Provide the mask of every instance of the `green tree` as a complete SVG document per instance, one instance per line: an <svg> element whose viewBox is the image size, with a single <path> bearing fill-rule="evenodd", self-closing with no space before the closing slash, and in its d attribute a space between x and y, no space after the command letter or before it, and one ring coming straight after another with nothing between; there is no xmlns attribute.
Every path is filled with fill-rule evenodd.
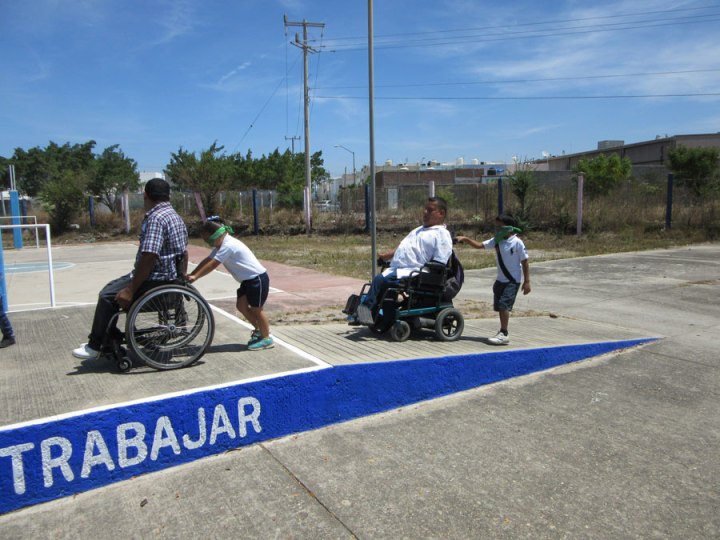
<svg viewBox="0 0 720 540"><path fill-rule="evenodd" d="M50 224L54 234L58 234L66 231L74 218L80 211L84 203L84 191L86 180L82 175L69 170L65 170L45 182L39 196L43 207L50 217Z"/></svg>
<svg viewBox="0 0 720 540"><path fill-rule="evenodd" d="M133 159L126 157L117 144L105 149L101 155L97 157L93 175L87 187L88 191L113 212L119 211L119 201L123 192L137 190L140 185L140 179L137 170L137 164Z"/></svg>
<svg viewBox="0 0 720 540"><path fill-rule="evenodd" d="M581 158L573 170L575 174L584 174L584 186L588 194L597 195L607 195L622 184L622 182L630 178L632 171L632 163L629 158L620 158L617 154L613 154L609 157L603 154L591 159Z"/></svg>
<svg viewBox="0 0 720 540"><path fill-rule="evenodd" d="M222 153L224 147L214 142L208 149L201 151L199 159L194 152L189 152L180 147L177 153L172 153L170 162L164 171L180 188L200 194L205 211L209 215L216 212L217 204L217 194L230 188L235 174L235 159Z"/></svg>
<svg viewBox="0 0 720 540"><path fill-rule="evenodd" d="M697 200L702 199L712 192L720 189L720 150L716 148L689 148L680 146L668 152L667 166L673 173L678 184L687 188L692 196Z"/></svg>
<svg viewBox="0 0 720 540"><path fill-rule="evenodd" d="M512 193L517 197L519 205L519 209L515 214L521 221L526 222L529 209L532 205L534 195L537 190L537 181L535 177L535 173L531 166L529 161L525 160L517 165L514 172L507 177L508 184Z"/></svg>
<svg viewBox="0 0 720 540"><path fill-rule="evenodd" d="M38 196L48 182L54 180L66 171L70 171L83 178L90 178L95 158L93 151L96 142L92 140L85 143L72 145L68 143L61 146L51 141L46 148L34 147L27 151L17 147L9 162L14 163L18 189L32 197Z"/></svg>

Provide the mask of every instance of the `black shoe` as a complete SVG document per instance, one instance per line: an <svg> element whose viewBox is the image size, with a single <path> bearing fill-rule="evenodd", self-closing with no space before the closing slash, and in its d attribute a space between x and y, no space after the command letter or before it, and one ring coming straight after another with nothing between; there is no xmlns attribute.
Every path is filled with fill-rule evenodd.
<svg viewBox="0 0 720 540"><path fill-rule="evenodd" d="M0 342L0 348L5 348L16 344L16 341L14 336L12 337L3 337L3 338Z"/></svg>

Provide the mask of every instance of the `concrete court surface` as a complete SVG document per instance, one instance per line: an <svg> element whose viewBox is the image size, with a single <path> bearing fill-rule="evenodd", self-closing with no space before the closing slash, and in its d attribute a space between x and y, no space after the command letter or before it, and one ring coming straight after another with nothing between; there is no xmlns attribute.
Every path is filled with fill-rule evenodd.
<svg viewBox="0 0 720 540"><path fill-rule="evenodd" d="M32 507L0 517L2 537L94 538L101 526L105 537L402 538L708 538L720 536L720 461L718 457L718 357L720 245L703 245L686 248L531 264L534 291L518 301L518 308L554 312L559 318L514 319L511 323L512 346L532 346L534 339L579 339L585 332L610 339L622 339L632 333L663 338L643 347L339 425L260 444L68 498ZM487 301L494 271L469 271L462 295ZM482 348L481 335L494 333L494 321L474 322L466 341Z"/></svg>

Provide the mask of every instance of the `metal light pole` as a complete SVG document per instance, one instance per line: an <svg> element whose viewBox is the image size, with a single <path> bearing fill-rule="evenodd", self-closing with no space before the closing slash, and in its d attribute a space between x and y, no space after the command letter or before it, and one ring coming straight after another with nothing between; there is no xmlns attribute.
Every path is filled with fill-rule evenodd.
<svg viewBox="0 0 720 540"><path fill-rule="evenodd" d="M342 145L338 144L337 144L333 147L340 148L341 148L351 153L352 155L353 180L353 184L356 184L356 177L355 156L355 152L349 149Z"/></svg>
<svg viewBox="0 0 720 540"><path fill-rule="evenodd" d="M371 258L372 258L370 279L374 278L377 271L377 249L376 226L375 175L375 155L374 132L374 67L373 22L373 0L368 0L368 64L369 124L370 196L370 223L371 245Z"/></svg>

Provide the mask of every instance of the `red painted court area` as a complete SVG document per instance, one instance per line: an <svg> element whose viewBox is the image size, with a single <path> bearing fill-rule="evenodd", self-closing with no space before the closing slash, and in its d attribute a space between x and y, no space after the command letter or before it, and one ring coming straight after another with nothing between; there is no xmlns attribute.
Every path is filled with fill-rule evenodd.
<svg viewBox="0 0 720 540"><path fill-rule="evenodd" d="M261 261L268 271L271 288L278 290L272 294L266 305L267 312L310 311L340 305L344 306L348 296L359 291L363 284L362 280L329 274L269 261ZM191 263L197 264L209 254L210 250L203 247L191 245L188 249ZM227 273L222 265L217 270ZM229 288L227 293L231 293L233 289Z"/></svg>

